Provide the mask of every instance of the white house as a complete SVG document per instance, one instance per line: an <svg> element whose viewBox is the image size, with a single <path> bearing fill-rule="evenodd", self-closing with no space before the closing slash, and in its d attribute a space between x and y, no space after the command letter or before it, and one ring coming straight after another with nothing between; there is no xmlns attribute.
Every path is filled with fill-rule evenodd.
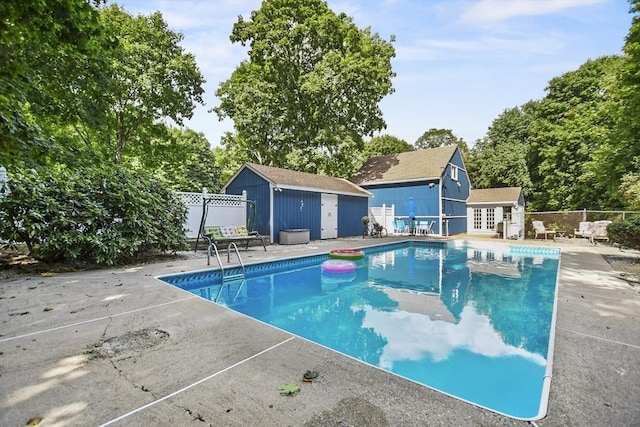
<svg viewBox="0 0 640 427"><path fill-rule="evenodd" d="M525 203L521 187L505 187L503 188L479 189L471 189L467 204L467 229L469 234L499 235L505 239L509 238L524 239L524 231Z"/></svg>

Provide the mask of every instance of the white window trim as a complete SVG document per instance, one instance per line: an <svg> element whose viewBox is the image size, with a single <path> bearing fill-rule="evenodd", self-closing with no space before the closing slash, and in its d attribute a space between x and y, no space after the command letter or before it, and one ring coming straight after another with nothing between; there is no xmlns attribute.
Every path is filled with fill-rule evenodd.
<svg viewBox="0 0 640 427"><path fill-rule="evenodd" d="M457 165L453 165L453 163L450 168L450 176L453 181L458 181L458 177L459 169Z"/></svg>

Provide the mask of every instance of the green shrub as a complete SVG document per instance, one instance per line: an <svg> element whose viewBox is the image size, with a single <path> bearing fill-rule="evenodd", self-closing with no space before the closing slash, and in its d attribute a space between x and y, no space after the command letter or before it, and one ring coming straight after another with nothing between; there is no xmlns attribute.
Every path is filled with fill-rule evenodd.
<svg viewBox="0 0 640 427"><path fill-rule="evenodd" d="M624 220L617 220L607 226L607 233L612 242L617 243L624 247L635 249L640 249L640 217L636 217Z"/></svg>
<svg viewBox="0 0 640 427"><path fill-rule="evenodd" d="M108 169L84 168L73 170L52 170L11 174L6 184L8 190L0 199L0 238L13 242L25 242L32 256L45 261L78 261L112 265L136 259L140 255L153 250L172 251L186 249L186 237L184 227L187 212L184 204L171 192L149 177L129 171L122 167L112 167Z"/></svg>

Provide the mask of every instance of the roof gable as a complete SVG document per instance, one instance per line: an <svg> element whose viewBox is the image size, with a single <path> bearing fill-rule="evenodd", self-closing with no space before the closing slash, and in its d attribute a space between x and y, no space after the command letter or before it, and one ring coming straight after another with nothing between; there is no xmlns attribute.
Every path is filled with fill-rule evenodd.
<svg viewBox="0 0 640 427"><path fill-rule="evenodd" d="M457 144L440 147L400 153L370 158L350 180L361 185L366 184L400 182L413 181L429 179L440 179L443 175L444 171L457 149Z"/></svg>
<svg viewBox="0 0 640 427"><path fill-rule="evenodd" d="M295 189L307 191L325 192L370 197L372 194L359 186L345 179L307 173L281 168L250 163L246 163L243 167L248 168L275 186L286 189Z"/></svg>
<svg viewBox="0 0 640 427"><path fill-rule="evenodd" d="M510 204L519 202L522 195L522 187L504 187L502 188L476 189L472 189L467 203L469 204L480 203L506 203Z"/></svg>

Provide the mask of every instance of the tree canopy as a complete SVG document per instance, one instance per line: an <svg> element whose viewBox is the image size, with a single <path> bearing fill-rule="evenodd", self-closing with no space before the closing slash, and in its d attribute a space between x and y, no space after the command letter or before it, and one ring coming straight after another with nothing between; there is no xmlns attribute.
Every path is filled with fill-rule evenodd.
<svg viewBox="0 0 640 427"><path fill-rule="evenodd" d="M600 171L606 173L610 171L611 175L608 181L608 188L615 191L617 183L619 192L623 197L627 205L633 209L640 209L640 0L630 0L632 15L633 13L632 23L624 45L624 60L620 74L620 79L618 96L620 100L617 115L617 124L614 136L601 150L598 154Z"/></svg>
<svg viewBox="0 0 640 427"><path fill-rule="evenodd" d="M185 129L177 129L202 101L204 79L192 56L180 46L183 35L170 29L160 13L133 16L118 6L103 6L103 0L45 0L25 2L11 0L0 3L0 130L0 164L9 168L68 168L121 163L133 170L146 170L175 189L198 191L204 186L214 192L246 161L341 177L351 177L368 157L407 151L414 147L389 133L365 140L386 127L379 105L382 99L393 92L391 60L394 56L393 37L387 42L369 28L359 29L349 16L332 12L324 1L265 0L249 19L238 17L229 40L249 47L248 57L217 90L221 103L215 110L219 118L230 117L235 129L222 137L222 148L211 150L204 135ZM630 0L632 21L621 56L609 56L586 61L581 67L549 80L544 98L503 110L471 151L452 129L429 128L415 143L417 149L459 144L474 188L523 186L530 210L640 208L640 0Z"/></svg>
<svg viewBox="0 0 640 427"><path fill-rule="evenodd" d="M617 172L622 165L606 165L605 158L615 152L611 150L612 146L629 154L631 150L616 142L616 127L620 117L620 101L618 97L618 76L625 59L615 55L588 61L576 70L554 78L548 84L545 97L538 101L531 101L521 107L508 109L492 123L486 136L473 149L469 167L472 181L480 188L496 186L522 186L527 194L529 208L536 210L589 209L618 209L624 207L624 200L618 190L623 173Z"/></svg>
<svg viewBox="0 0 640 427"><path fill-rule="evenodd" d="M201 103L204 79L193 57L180 46L183 35L170 30L160 13L133 16L117 6L101 7L102 0L43 0L36 2L1 2L0 9L2 34L0 50L0 125L3 137L0 141L0 164L9 168L70 167L124 163L135 169L147 169L177 189L219 188L218 173L205 174L202 169L215 163L213 152L203 135L172 130L171 126L182 124L184 118L191 117L196 104Z"/></svg>
<svg viewBox="0 0 640 427"><path fill-rule="evenodd" d="M418 138L414 144L416 149L435 148L455 144L461 145L462 144L466 145L462 139L455 136L451 129L443 129L431 128L425 132Z"/></svg>
<svg viewBox="0 0 640 427"><path fill-rule="evenodd" d="M7 0L0 3L0 130L2 137L0 141L0 165L23 164L29 166L37 165L43 153L52 148L50 137L43 133L34 117L34 110L44 106L36 101L44 98L55 99L56 95L67 89L67 81L81 79L87 70L80 71L74 64L87 62L88 57L94 62L99 58L92 42L100 33L99 16L96 6L102 1L76 0L34 1Z"/></svg>
<svg viewBox="0 0 640 427"><path fill-rule="evenodd" d="M363 153L365 160L370 157L381 156L391 154L396 154L409 151L413 151L414 147L406 141L391 135L386 134L384 135L376 136L366 143L364 147Z"/></svg>
<svg viewBox="0 0 640 427"><path fill-rule="evenodd" d="M106 109L97 120L92 110L78 109L77 115L79 122L76 129L85 144L95 150L104 153L104 157L116 163L122 162L127 145L138 140L141 128L149 135L158 126L162 132L164 125L161 120L171 119L180 126L184 118L191 118L196 103L203 103L202 97L204 80L192 54L186 53L180 45L183 35L169 29L161 14L157 12L148 16L140 15L134 17L115 5L101 10L101 20L105 30L117 42L109 57L111 76L101 84L102 96L109 101Z"/></svg>
<svg viewBox="0 0 640 427"><path fill-rule="evenodd" d="M485 137L478 141L470 153L469 160L466 166L474 188L490 188L512 186L519 186L523 188L526 195L532 190L532 184L528 168L527 157L529 142L530 123L533 118L531 113L536 106L533 101L521 107L517 107L505 110L499 117L494 120Z"/></svg>
<svg viewBox="0 0 640 427"><path fill-rule="evenodd" d="M220 118L229 117L234 121L235 134L223 140L224 146L246 153L246 160L264 164L313 172L328 173L345 169L354 151L363 148L362 138L386 127L379 105L382 98L393 91L391 80L394 75L391 69L391 59L395 54L391 43L383 40L369 29L358 29L350 17L344 14L335 15L322 0L311 0L303 2L288 0L268 0L263 2L259 10L253 11L249 20L239 17L230 36L231 42L250 46L248 60L242 62L227 81L221 83L216 93L221 100L220 104L215 110Z"/></svg>

